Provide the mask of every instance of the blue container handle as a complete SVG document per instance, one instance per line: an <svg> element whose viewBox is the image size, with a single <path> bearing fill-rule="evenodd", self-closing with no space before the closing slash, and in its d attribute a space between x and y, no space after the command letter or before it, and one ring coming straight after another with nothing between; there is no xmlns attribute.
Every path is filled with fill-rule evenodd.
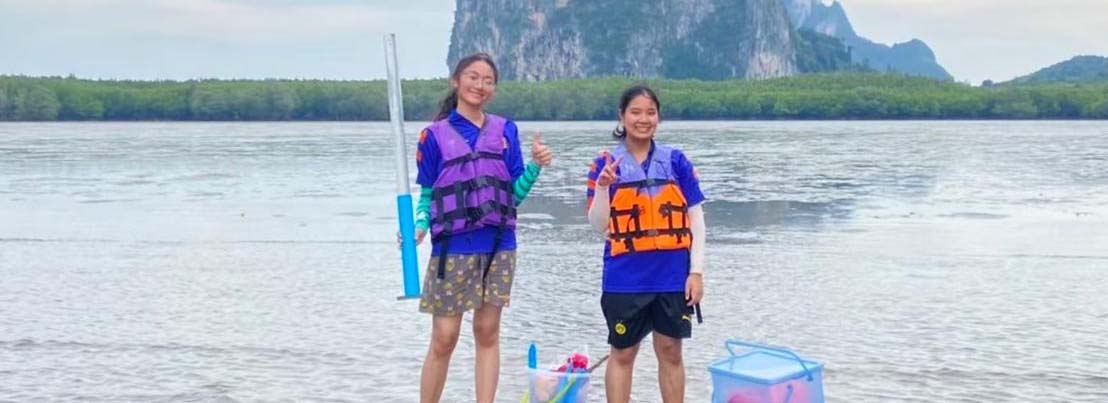
<svg viewBox="0 0 1108 403"><path fill-rule="evenodd" d="M734 346L742 346L765 350L778 352L786 354L796 359L803 369L805 373L807 381L812 381L813 377L810 371L801 358L796 354L790 350L778 347L774 347L735 339L725 341L725 345L730 354L733 356L737 355L732 348Z"/></svg>

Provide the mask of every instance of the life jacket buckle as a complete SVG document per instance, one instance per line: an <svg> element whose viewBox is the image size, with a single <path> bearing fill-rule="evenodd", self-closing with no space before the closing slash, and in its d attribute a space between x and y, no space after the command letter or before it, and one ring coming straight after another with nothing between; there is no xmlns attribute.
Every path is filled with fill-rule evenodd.
<svg viewBox="0 0 1108 403"><path fill-rule="evenodd" d="M494 206L490 203L487 203L480 205L479 209L481 214L481 216L485 216L494 211L495 210Z"/></svg>

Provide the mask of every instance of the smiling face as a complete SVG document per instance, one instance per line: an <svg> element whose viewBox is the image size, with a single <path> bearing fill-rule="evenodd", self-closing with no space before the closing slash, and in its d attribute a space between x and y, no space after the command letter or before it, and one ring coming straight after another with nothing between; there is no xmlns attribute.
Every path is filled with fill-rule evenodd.
<svg viewBox="0 0 1108 403"><path fill-rule="evenodd" d="M451 84L457 91L459 103L464 103L471 108L480 109L492 100L496 88L497 76L492 66L483 60L477 60L467 65L451 80Z"/></svg>
<svg viewBox="0 0 1108 403"><path fill-rule="evenodd" d="M660 113L657 105L653 99L645 94L640 94L631 99L626 108L620 115L620 121L624 125L628 138L639 140L650 140L655 134L660 117Z"/></svg>

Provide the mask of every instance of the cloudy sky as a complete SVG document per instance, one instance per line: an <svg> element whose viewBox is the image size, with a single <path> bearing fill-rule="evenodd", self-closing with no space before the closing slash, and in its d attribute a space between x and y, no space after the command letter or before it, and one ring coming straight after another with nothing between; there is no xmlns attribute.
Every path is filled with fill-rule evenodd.
<svg viewBox="0 0 1108 403"><path fill-rule="evenodd" d="M398 33L401 72L407 77L441 77L447 74L445 59L456 0L0 0L0 74L49 75L74 75L91 78L178 79L211 77L228 78L306 78L351 79L382 78L384 74L382 35L391 32ZM934 48L939 60L959 81L1008 80L1079 54L1108 55L1108 0L842 0L858 33L883 44L921 38Z"/></svg>

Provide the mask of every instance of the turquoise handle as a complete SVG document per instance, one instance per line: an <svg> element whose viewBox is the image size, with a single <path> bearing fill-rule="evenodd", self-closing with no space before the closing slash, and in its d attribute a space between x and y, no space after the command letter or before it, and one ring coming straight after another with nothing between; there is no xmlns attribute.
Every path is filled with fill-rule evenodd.
<svg viewBox="0 0 1108 403"><path fill-rule="evenodd" d="M741 346L783 353L788 355L797 360L805 372L806 378L809 382L813 380L812 374L802 359L792 351L784 348L765 345L734 339L725 341L725 345L731 355L733 356L737 355L732 348L734 346Z"/></svg>

